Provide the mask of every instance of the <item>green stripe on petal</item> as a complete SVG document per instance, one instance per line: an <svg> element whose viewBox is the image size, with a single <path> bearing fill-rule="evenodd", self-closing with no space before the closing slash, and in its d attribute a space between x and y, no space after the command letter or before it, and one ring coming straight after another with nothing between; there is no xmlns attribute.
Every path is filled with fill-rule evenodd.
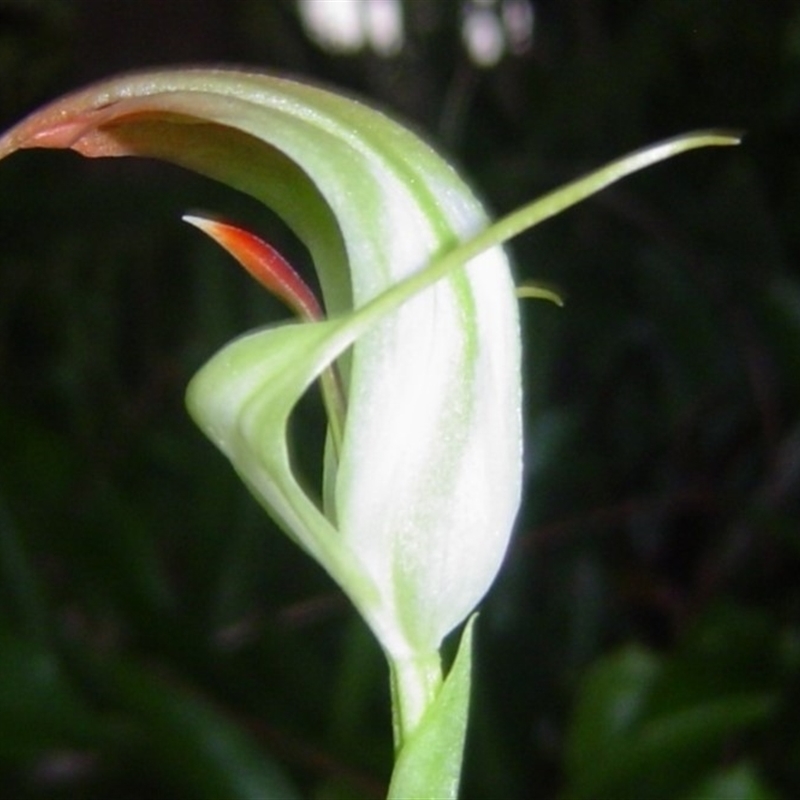
<svg viewBox="0 0 800 800"><path fill-rule="evenodd" d="M515 291L501 243L627 174L692 147L734 143L734 136L711 132L681 137L637 152L544 197L492 226L471 191L435 152L406 129L364 105L320 89L266 75L220 70L180 70L124 76L67 96L22 122L0 141L0 156L21 147L71 147L89 156L144 155L172 161L228 183L270 205L308 246L318 272L331 322L256 335L226 349L198 379L190 399L195 415L233 462L253 491L290 534L329 570L354 599L393 658L432 652L485 594L503 558L519 501L521 474L520 348ZM322 514L296 484L286 454L286 418L306 385L353 344L352 350L340 365L348 397L340 461L326 457L326 514ZM233 395L227 383L248 388Z"/></svg>

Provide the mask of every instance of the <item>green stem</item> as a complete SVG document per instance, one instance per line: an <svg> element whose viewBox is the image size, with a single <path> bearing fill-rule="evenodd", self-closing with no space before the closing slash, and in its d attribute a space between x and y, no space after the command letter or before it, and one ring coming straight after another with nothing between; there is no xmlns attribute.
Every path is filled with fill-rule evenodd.
<svg viewBox="0 0 800 800"><path fill-rule="evenodd" d="M433 798L440 800L456 800L460 783L470 699L473 616L465 627L455 660L443 682L438 653L402 660L391 660L392 701L395 724L395 763L388 795L389 800L415 800Z"/></svg>
<svg viewBox="0 0 800 800"><path fill-rule="evenodd" d="M398 753L402 747L413 735L426 711L436 698L442 683L442 674L441 661L438 651L429 654L403 659L389 659L395 752Z"/></svg>
<svg viewBox="0 0 800 800"><path fill-rule="evenodd" d="M323 402L331 434L333 446L333 451L338 462L342 449L346 411L345 395L340 376L335 364L325 369L320 376L320 382Z"/></svg>

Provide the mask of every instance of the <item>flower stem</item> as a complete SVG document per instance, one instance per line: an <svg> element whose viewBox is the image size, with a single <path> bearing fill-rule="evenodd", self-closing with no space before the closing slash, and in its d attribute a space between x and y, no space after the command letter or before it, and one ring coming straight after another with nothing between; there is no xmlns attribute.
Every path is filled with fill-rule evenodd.
<svg viewBox="0 0 800 800"><path fill-rule="evenodd" d="M395 752L399 752L404 744L414 733L428 708L435 699L442 684L442 672L440 656L438 652L401 659L389 659Z"/></svg>
<svg viewBox="0 0 800 800"><path fill-rule="evenodd" d="M436 798L440 800L456 800L460 783L469 710L472 664L472 638L475 616L465 626L455 659L443 681L438 653L401 660L391 659L392 702L395 725L395 762L387 800L409 800L413 798Z"/></svg>

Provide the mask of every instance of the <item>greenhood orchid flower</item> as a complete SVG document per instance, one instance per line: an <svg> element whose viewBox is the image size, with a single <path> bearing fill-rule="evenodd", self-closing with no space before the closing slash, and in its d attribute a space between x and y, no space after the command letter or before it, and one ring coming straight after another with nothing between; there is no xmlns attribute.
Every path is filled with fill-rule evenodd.
<svg viewBox="0 0 800 800"><path fill-rule="evenodd" d="M522 457L520 339L515 288L503 242L634 170L694 147L733 143L736 137L713 133L692 134L638 152L539 200L494 225L465 182L432 149L400 125L360 103L317 88L266 75L221 70L178 70L119 77L60 99L20 123L0 140L0 157L25 146L71 148L87 156L151 156L183 165L247 192L275 210L305 244L318 271L326 314L279 255L250 233L195 217L188 220L212 236L299 313L301 320L247 334L226 346L192 379L186 402L195 421L231 462L248 488L286 534L322 565L347 594L378 639L391 665L398 760L392 787L394 796L455 796L469 682L468 636L444 685L438 656L443 639L469 616L491 586L505 555L520 500ZM329 421L322 500L312 497L297 478L288 447L288 420L300 396L321 378Z"/></svg>

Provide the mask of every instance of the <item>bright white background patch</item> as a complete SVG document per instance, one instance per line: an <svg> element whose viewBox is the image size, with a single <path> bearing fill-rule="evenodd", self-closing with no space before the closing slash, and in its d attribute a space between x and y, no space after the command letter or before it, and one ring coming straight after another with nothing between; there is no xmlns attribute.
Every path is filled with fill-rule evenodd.
<svg viewBox="0 0 800 800"><path fill-rule="evenodd" d="M397 55L403 48L405 36L402 0L297 0L298 9L304 28L311 39L327 50L343 55L352 55L369 48L380 56L389 57ZM507 54L518 55L530 49L533 35L534 11L532 0L463 0L461 7L462 17L461 34L464 45L472 62L478 66L487 68L495 65Z"/></svg>
<svg viewBox="0 0 800 800"><path fill-rule="evenodd" d="M529 49L532 41L534 14L533 7L528 0L468 0L463 6L462 39L473 63L482 67L491 67L498 63L505 54L519 54Z"/></svg>
<svg viewBox="0 0 800 800"><path fill-rule="evenodd" d="M298 0L298 7L303 24L309 36L325 48L345 54L357 52L369 46L381 56L392 56L402 49L404 34L401 0Z"/></svg>

